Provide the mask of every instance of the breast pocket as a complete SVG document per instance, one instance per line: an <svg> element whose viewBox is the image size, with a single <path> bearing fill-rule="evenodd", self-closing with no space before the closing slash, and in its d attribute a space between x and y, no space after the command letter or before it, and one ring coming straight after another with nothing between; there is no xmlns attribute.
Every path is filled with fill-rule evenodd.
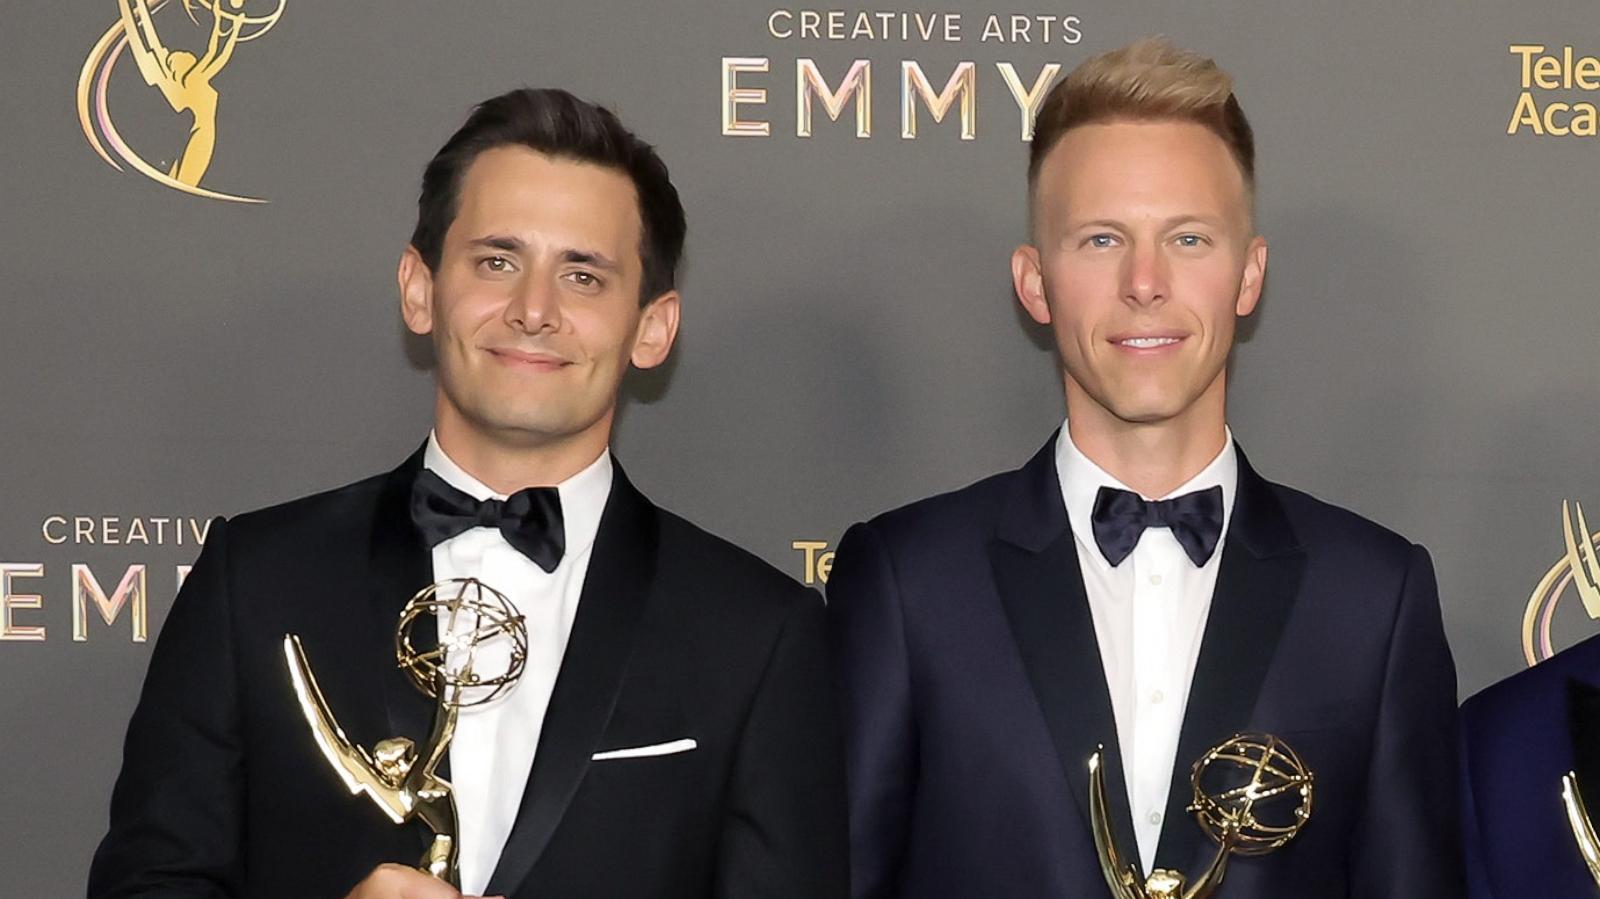
<svg viewBox="0 0 1600 899"><path fill-rule="evenodd" d="M696 751L699 747L695 739L686 737L667 741L602 750L593 754L592 761L596 762L611 761L622 761L679 755Z"/></svg>

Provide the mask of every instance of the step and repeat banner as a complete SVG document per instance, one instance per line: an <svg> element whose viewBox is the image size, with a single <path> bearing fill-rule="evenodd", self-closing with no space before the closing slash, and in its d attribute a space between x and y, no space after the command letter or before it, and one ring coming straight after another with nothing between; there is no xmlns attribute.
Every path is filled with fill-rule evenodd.
<svg viewBox="0 0 1600 899"><path fill-rule="evenodd" d="M690 215L683 337L670 365L630 383L615 450L646 493L809 583L824 584L842 530L872 513L1018 465L1049 437L1064 413L1048 339L1012 300L1007 258L1023 236L1028 116L1053 81L1089 55L1156 32L1214 56L1232 73L1259 140L1259 221L1272 247L1267 296L1234 356L1231 425L1259 470L1390 525L1432 550L1464 696L1600 629L1600 572L1591 535L1600 525L1600 187L1600 47L1593 4L1579 0L1471 8L1456 3L1046 2L848 6L600 0L76 0L9 6L0 33L4 147L0 172L0 745L7 895L81 895L89 855L102 830L123 734L153 643L213 518L335 486L393 466L425 439L432 409L428 350L401 327L394 278L424 163L477 101L517 85L560 86L611 106L667 160Z"/></svg>

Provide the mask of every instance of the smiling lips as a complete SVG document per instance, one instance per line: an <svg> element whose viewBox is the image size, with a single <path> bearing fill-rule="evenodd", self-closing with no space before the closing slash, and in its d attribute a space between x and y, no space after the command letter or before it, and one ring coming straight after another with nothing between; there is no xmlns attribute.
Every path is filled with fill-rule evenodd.
<svg viewBox="0 0 1600 899"><path fill-rule="evenodd" d="M544 352L532 352L506 347L492 347L487 349L489 353L503 363L515 366L545 371L558 369L570 364L569 360L556 355Z"/></svg>
<svg viewBox="0 0 1600 899"><path fill-rule="evenodd" d="M1180 335L1133 335L1113 337L1110 342L1121 348L1138 351L1158 351L1178 345L1186 338Z"/></svg>

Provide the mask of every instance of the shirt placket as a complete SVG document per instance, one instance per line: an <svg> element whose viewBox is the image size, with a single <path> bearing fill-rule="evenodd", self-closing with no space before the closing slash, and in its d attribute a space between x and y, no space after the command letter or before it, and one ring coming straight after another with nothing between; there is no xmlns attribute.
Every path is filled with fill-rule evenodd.
<svg viewBox="0 0 1600 899"><path fill-rule="evenodd" d="M1144 834L1141 849L1154 849L1143 845L1145 840L1153 844L1160 831L1170 776L1168 753L1173 665L1172 617L1175 586L1168 553L1163 553L1159 542L1166 532L1147 531L1134 553L1134 628L1135 780L1133 812Z"/></svg>

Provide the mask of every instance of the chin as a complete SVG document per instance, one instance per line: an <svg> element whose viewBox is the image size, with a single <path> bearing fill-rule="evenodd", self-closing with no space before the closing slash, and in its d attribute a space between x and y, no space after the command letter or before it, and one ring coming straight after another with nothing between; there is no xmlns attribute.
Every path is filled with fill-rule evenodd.
<svg viewBox="0 0 1600 899"><path fill-rule="evenodd" d="M1123 411L1113 410L1114 416L1125 423L1136 425L1156 425L1170 420L1176 417L1177 413L1167 410L1139 410Z"/></svg>
<svg viewBox="0 0 1600 899"><path fill-rule="evenodd" d="M539 444L560 436L574 428L559 418L548 414L531 414L515 410L497 409L493 410L480 410L478 414L466 416L471 420L474 430L500 441L522 444Z"/></svg>
<svg viewBox="0 0 1600 899"><path fill-rule="evenodd" d="M1118 419L1129 424L1158 424L1178 417L1193 403L1186 403L1181 399L1169 397L1142 397L1117 400L1102 404Z"/></svg>

